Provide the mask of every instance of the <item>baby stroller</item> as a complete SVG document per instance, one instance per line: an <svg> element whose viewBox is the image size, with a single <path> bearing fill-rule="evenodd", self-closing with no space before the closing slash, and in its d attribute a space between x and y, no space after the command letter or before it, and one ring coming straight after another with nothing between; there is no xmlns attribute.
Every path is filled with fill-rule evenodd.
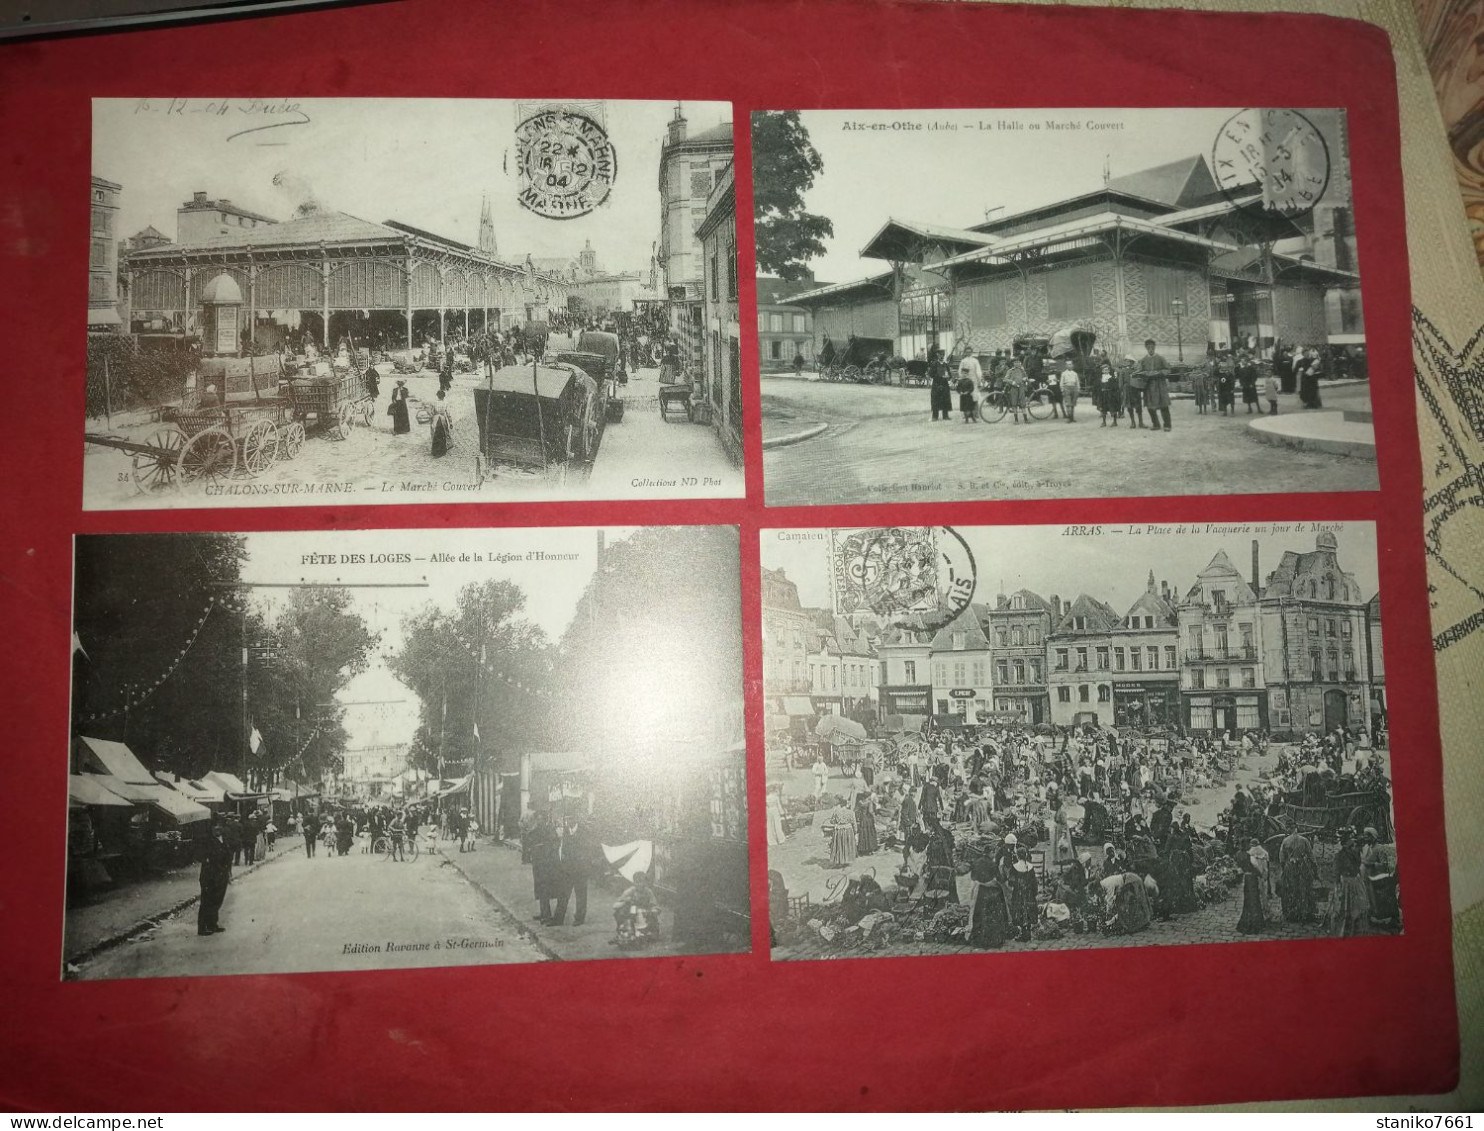
<svg viewBox="0 0 1484 1131"><path fill-rule="evenodd" d="M660 911L647 876L640 872L632 885L614 904L615 935L611 943L620 949L631 950L647 946L660 938Z"/></svg>

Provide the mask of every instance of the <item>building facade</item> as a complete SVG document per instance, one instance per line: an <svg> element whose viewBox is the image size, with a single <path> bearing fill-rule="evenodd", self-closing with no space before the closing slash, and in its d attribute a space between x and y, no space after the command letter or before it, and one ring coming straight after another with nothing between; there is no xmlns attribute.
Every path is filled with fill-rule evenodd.
<svg viewBox="0 0 1484 1131"><path fill-rule="evenodd" d="M279 223L275 218L245 209L226 198L210 199L205 190L196 190L189 201L184 202L177 210L177 225L176 242L180 244L196 244L223 238L229 239L243 231Z"/></svg>
<svg viewBox="0 0 1484 1131"><path fill-rule="evenodd" d="M987 610L984 619L985 631L991 646L993 706L995 713L1017 713L1026 723L1037 725L1048 722L1051 718L1046 679L1046 648L1052 620L1052 607L1047 601L1027 588L1008 595L998 595L994 609Z"/></svg>
<svg viewBox="0 0 1484 1131"><path fill-rule="evenodd" d="M764 696L809 696L812 688L808 664L808 644L813 625L809 615L800 605L797 587L782 570L762 570L762 598L764 685Z"/></svg>
<svg viewBox="0 0 1484 1131"><path fill-rule="evenodd" d="M992 672L993 668L990 641L981 626L979 611L972 605L935 634L931 643L931 663L934 715L956 715L970 723L977 723L991 711L993 702Z"/></svg>
<svg viewBox="0 0 1484 1131"><path fill-rule="evenodd" d="M821 285L811 280L792 281L769 277L758 277L756 281L758 324L759 358L762 372L776 372L791 369L797 357L807 367L812 367L815 357L813 342L814 333L812 312L809 308L795 305L788 301L792 294L816 289Z"/></svg>
<svg viewBox="0 0 1484 1131"><path fill-rule="evenodd" d="M1368 604L1355 580L1338 562L1338 542L1333 534L1322 530L1316 537L1315 550L1305 553L1286 551L1267 580L1258 602L1271 729L1304 733L1329 733L1342 726L1368 733L1371 723L1370 621L1367 615Z"/></svg>
<svg viewBox="0 0 1484 1131"><path fill-rule="evenodd" d="M1261 619L1256 586L1256 545L1254 541L1254 582L1250 585L1222 550L1217 553L1181 600L1177 609L1182 657L1182 708L1184 725L1193 732L1232 733L1269 727L1269 718Z"/></svg>
<svg viewBox="0 0 1484 1131"><path fill-rule="evenodd" d="M122 186L92 174L91 179L91 206L88 307L89 311L88 324L90 332L117 332L122 324L119 308L117 214Z"/></svg>
<svg viewBox="0 0 1484 1131"><path fill-rule="evenodd" d="M1384 723L1388 712L1385 687L1385 669L1381 630L1381 602L1379 591L1367 604L1367 655L1371 678L1371 711L1373 730Z"/></svg>
<svg viewBox="0 0 1484 1131"><path fill-rule="evenodd" d="M931 677L932 634L915 628L893 627L886 630L877 646L879 668L879 708L883 719L895 715L912 715L924 718L933 712L933 687Z"/></svg>
<svg viewBox="0 0 1484 1131"><path fill-rule="evenodd" d="M1111 655L1114 634L1120 629L1121 618L1106 604L1086 594L1081 594L1061 613L1048 638L1048 688L1051 712L1050 722L1056 725L1092 724L1114 726L1113 684L1111 668L1099 668L1102 657ZM1060 610L1059 600L1052 598L1053 613Z"/></svg>
<svg viewBox="0 0 1484 1131"><path fill-rule="evenodd" d="M707 213L697 229L704 268L702 314L704 345L702 352L703 383L697 398L707 409L712 425L732 461L739 466L742 461L742 401L740 325L738 298L737 240L734 172L730 163L717 176L707 203Z"/></svg>
<svg viewBox="0 0 1484 1131"><path fill-rule="evenodd" d="M1111 672L1113 713L1115 725L1136 727L1177 726L1181 720L1179 642L1177 615L1167 583L1157 588L1152 570L1143 593L1132 605L1110 637L1106 655L1100 645L1095 651L1094 666L1099 678Z"/></svg>
<svg viewBox="0 0 1484 1131"><path fill-rule="evenodd" d="M707 203L719 177L734 159L732 122L724 122L693 135L678 103L660 154L658 177L661 208L659 245L656 255L662 286L662 296L668 303L670 330L679 342L686 367L693 375L702 369L705 331L703 306L706 269L697 231L707 216Z"/></svg>

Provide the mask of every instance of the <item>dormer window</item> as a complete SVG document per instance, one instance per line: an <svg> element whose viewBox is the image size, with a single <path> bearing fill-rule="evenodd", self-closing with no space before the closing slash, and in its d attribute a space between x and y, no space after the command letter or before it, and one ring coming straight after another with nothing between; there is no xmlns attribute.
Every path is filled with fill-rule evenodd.
<svg viewBox="0 0 1484 1131"><path fill-rule="evenodd" d="M959 651L964 650L966 641L966 634L963 632L955 632L952 637L952 644L953 650Z"/></svg>

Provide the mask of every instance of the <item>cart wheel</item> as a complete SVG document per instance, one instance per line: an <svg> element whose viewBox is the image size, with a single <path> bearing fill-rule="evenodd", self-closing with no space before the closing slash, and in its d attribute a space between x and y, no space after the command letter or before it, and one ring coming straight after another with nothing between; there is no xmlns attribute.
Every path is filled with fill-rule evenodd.
<svg viewBox="0 0 1484 1131"><path fill-rule="evenodd" d="M184 434L176 428L158 430L148 439L148 446L157 450L153 453L135 453L132 458L132 476L137 489L146 494L162 491L179 489L181 479L178 466L179 454L186 441Z"/></svg>
<svg viewBox="0 0 1484 1131"><path fill-rule="evenodd" d="M335 439L343 440L348 438L352 430L355 413L354 406L349 402L341 402L336 411L336 421L333 434Z"/></svg>
<svg viewBox="0 0 1484 1131"><path fill-rule="evenodd" d="M368 400L363 400L360 404L359 418L363 426L368 428L372 427L374 408L374 401Z"/></svg>
<svg viewBox="0 0 1484 1131"><path fill-rule="evenodd" d="M187 441L180 451L177 463L181 483L194 483L202 481L213 484L232 475L236 463L236 448L231 436L222 428L209 428L198 433Z"/></svg>
<svg viewBox="0 0 1484 1131"><path fill-rule="evenodd" d="M279 443L278 430L270 420L260 420L252 425L243 438L239 470L248 479L270 470L278 458Z"/></svg>
<svg viewBox="0 0 1484 1131"><path fill-rule="evenodd" d="M299 421L294 421L279 430L279 458L289 460L294 459L301 449L305 440L305 428Z"/></svg>
<svg viewBox="0 0 1484 1131"><path fill-rule="evenodd" d="M841 375L843 380L854 382L859 382L863 373L858 366L852 364L845 367Z"/></svg>
<svg viewBox="0 0 1484 1131"><path fill-rule="evenodd" d="M566 486L571 471L571 466L576 456L576 426L571 423L567 423L563 439L563 455L556 478L559 486Z"/></svg>

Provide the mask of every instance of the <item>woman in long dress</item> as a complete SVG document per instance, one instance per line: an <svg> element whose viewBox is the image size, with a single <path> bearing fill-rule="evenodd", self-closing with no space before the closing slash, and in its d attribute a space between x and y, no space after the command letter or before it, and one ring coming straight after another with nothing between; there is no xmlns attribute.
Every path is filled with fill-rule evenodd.
<svg viewBox="0 0 1484 1131"><path fill-rule="evenodd" d="M929 839L926 851L925 863L927 874L926 878L931 880L934 869L946 869L946 889L948 903L955 904L960 903L956 883L954 849L955 845L953 836L947 827L936 823L929 831Z"/></svg>
<svg viewBox="0 0 1484 1131"><path fill-rule="evenodd" d="M1335 934L1343 937L1370 934L1371 898L1368 883L1362 875L1361 854L1349 829L1341 833L1341 846L1336 857L1336 889L1331 902L1331 925Z"/></svg>
<svg viewBox="0 0 1484 1131"><path fill-rule="evenodd" d="M1014 862L1007 871L1011 923L1020 939L1028 939L1038 916L1038 881L1024 848L1018 848Z"/></svg>
<svg viewBox="0 0 1484 1131"><path fill-rule="evenodd" d="M1284 838L1279 851L1279 893L1283 918L1286 922L1305 923L1314 921L1316 910L1314 888L1317 881L1317 869L1314 863L1311 842L1300 833L1295 832Z"/></svg>
<svg viewBox="0 0 1484 1131"><path fill-rule="evenodd" d="M843 804L834 810L824 830L829 834L830 854L830 867L847 867L855 861L857 854L857 842L855 822Z"/></svg>
<svg viewBox="0 0 1484 1131"><path fill-rule="evenodd" d="M767 795L766 810L768 844L772 845L785 843L785 835L783 824L782 786L769 787Z"/></svg>
<svg viewBox="0 0 1484 1131"><path fill-rule="evenodd" d="M970 945L985 949L998 949L1008 941L1012 934L1008 891L991 857L986 854L976 857L971 865L970 874L973 884L970 897L968 941Z"/></svg>
<svg viewBox="0 0 1484 1131"><path fill-rule="evenodd" d="M1058 797L1050 810L1049 826L1053 864L1060 865L1070 864L1076 857L1069 825L1067 811Z"/></svg>
<svg viewBox="0 0 1484 1131"><path fill-rule="evenodd" d="M433 406L430 422L431 442L431 453L434 458L441 458L446 455L451 445L453 432L452 419L445 401L445 391L440 388L436 395L436 402Z"/></svg>
<svg viewBox="0 0 1484 1131"><path fill-rule="evenodd" d="M1119 934L1131 934L1147 929L1152 919L1152 911L1142 876L1134 872L1126 872L1102 881L1105 890L1112 889L1111 910L1115 932Z"/></svg>
<svg viewBox="0 0 1484 1131"><path fill-rule="evenodd" d="M1238 931L1245 934L1261 934L1266 922L1263 893L1263 879L1259 862L1253 855L1251 850L1260 846L1256 840L1251 840L1246 851L1239 853L1237 861L1243 875L1243 891L1241 911L1237 926Z"/></svg>
<svg viewBox="0 0 1484 1131"><path fill-rule="evenodd" d="M406 386L405 380L398 380L392 392L391 402L388 411L392 418L394 434L404 434L410 432L410 423L408 405L409 392Z"/></svg>
<svg viewBox="0 0 1484 1131"><path fill-rule="evenodd" d="M863 856L875 853L879 847L875 818L875 797L873 791L865 787L862 781L861 788L856 791L854 801L854 816L856 827L857 853Z"/></svg>

